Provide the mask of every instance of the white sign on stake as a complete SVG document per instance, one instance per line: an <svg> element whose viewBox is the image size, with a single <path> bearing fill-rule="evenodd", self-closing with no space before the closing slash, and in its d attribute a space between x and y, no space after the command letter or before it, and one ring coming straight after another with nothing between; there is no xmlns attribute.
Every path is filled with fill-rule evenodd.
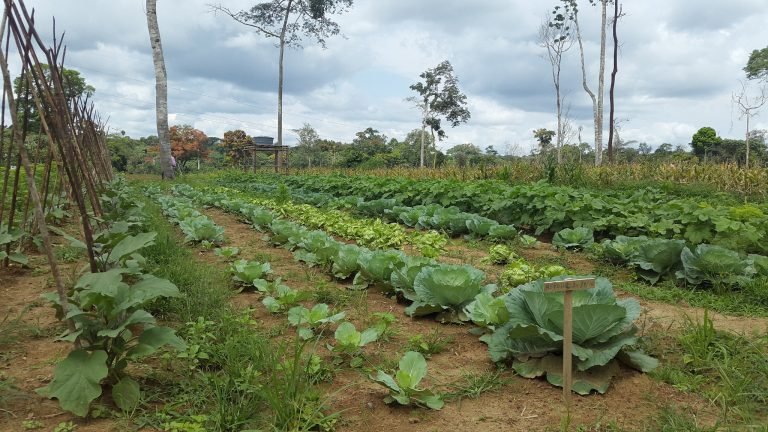
<svg viewBox="0 0 768 432"><path fill-rule="evenodd" d="M564 297L563 301L564 309L563 334L564 338L563 345L563 395L565 406L571 407L572 367L572 295L573 291L584 290L590 289L595 287L595 278L581 278L577 279L567 279L559 281L550 281L544 283L544 293L559 292L564 292Z"/></svg>

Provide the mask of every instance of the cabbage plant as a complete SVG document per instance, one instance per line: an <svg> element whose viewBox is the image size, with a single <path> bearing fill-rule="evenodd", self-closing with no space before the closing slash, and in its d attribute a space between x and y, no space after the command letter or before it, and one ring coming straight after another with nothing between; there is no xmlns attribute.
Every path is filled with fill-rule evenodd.
<svg viewBox="0 0 768 432"><path fill-rule="evenodd" d="M591 229L584 227L571 228L566 228L559 231L554 235L552 242L555 246L567 249L579 250L591 245L594 243L593 231Z"/></svg>
<svg viewBox="0 0 768 432"><path fill-rule="evenodd" d="M359 271L353 281L353 288L358 290L367 288L371 284L389 282L393 269L402 264L405 256L402 252L393 250L378 250L374 251L364 250L358 256Z"/></svg>
<svg viewBox="0 0 768 432"><path fill-rule="evenodd" d="M601 254L603 259L616 264L624 264L633 260L640 246L648 241L648 238L644 236L633 237L623 236L619 235L614 240L606 239L601 243Z"/></svg>
<svg viewBox="0 0 768 432"><path fill-rule="evenodd" d="M240 249L236 247L230 246L228 247L218 248L214 249L214 255L227 259L232 259L240 253Z"/></svg>
<svg viewBox="0 0 768 432"><path fill-rule="evenodd" d="M288 311L288 320L291 325L298 327L298 333L301 338L305 340L311 339L314 335L314 330L324 325L339 322L346 316L345 312L333 314L328 305L323 303L314 305L311 310L301 306L295 306Z"/></svg>
<svg viewBox="0 0 768 432"><path fill-rule="evenodd" d="M496 284L484 285L485 273L469 265L455 265L441 264L434 267L428 267L421 270L414 280L414 289L417 299L404 311L410 316L422 316L440 312L438 319L442 321L467 321L468 319L463 310L480 292L492 293L497 290Z"/></svg>
<svg viewBox="0 0 768 432"><path fill-rule="evenodd" d="M674 277L676 272L682 267L681 254L685 244L683 240L652 239L640 245L639 245L630 264L637 267L637 271L639 276L652 284L657 283L661 278L670 276Z"/></svg>
<svg viewBox="0 0 768 432"><path fill-rule="evenodd" d="M233 275L232 279L239 285L243 286L257 286L257 281L263 280L272 273L270 263L261 263L256 261L238 260L230 264L230 271Z"/></svg>
<svg viewBox="0 0 768 432"><path fill-rule="evenodd" d="M374 381L384 386L389 390L389 394L384 398L384 402L388 404L396 402L402 405L409 405L413 404L438 410L445 406L441 396L427 389L417 387L427 373L427 364L422 354L414 351L409 351L403 356L399 362L399 368L394 377L380 370L374 376L369 377Z"/></svg>
<svg viewBox="0 0 768 432"><path fill-rule="evenodd" d="M497 225L493 225L489 228L487 236L487 240L493 242L504 242L514 240L518 236L518 232L516 228L512 225L507 225L499 224Z"/></svg>
<svg viewBox="0 0 768 432"><path fill-rule="evenodd" d="M573 363L575 368L573 378L573 389L580 394L587 394L593 390L603 393L607 390L611 379L618 371L617 360L646 373L659 365L656 360L633 348L639 339L634 321L640 316L641 308L636 299L617 299L610 282L606 278L598 277L594 289L573 292ZM563 300L563 293L543 293L544 281L536 281L517 288L503 297L509 313L509 321L484 340L488 343L491 360L498 362L511 362L513 368L519 375L530 378L545 376L552 385L562 386Z"/></svg>
<svg viewBox="0 0 768 432"><path fill-rule="evenodd" d="M203 215L198 216L188 217L179 222L179 227L186 235L185 242L198 242L207 241L215 244L220 243L224 240L224 229L216 224L209 218Z"/></svg>
<svg viewBox="0 0 768 432"><path fill-rule="evenodd" d="M438 265L434 259L428 258L416 257L405 255L402 262L393 269L391 274L389 283L393 288L405 298L411 301L415 301L419 298L414 289L414 285L416 277L424 268L433 267Z"/></svg>
<svg viewBox="0 0 768 432"><path fill-rule="evenodd" d="M332 349L334 352L354 355L360 352L362 348L368 344L377 340L379 336L378 331L374 328L369 328L361 332L357 330L353 323L347 322L340 324L335 332L334 336L336 344Z"/></svg>
<svg viewBox="0 0 768 432"><path fill-rule="evenodd" d="M749 281L756 271L751 260L741 258L737 252L716 245L700 244L692 252L687 246L682 250L681 257L683 268L675 273L679 279L684 279L689 283L695 285L706 283L723 283L727 285L741 285Z"/></svg>
<svg viewBox="0 0 768 432"><path fill-rule="evenodd" d="M363 249L355 245L340 244L331 259L333 263L331 269L333 276L338 279L347 279L359 270L360 266L358 258Z"/></svg>

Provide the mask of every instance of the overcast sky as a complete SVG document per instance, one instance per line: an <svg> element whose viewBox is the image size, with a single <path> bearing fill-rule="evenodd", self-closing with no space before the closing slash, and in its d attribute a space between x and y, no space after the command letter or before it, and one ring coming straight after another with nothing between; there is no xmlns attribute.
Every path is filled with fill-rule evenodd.
<svg viewBox="0 0 768 432"><path fill-rule="evenodd" d="M356 0L353 9L337 19L345 36L330 39L326 51L308 41L303 50L287 50L284 115L285 144L295 143L293 130L308 122L325 138L349 142L356 132L371 126L390 137L402 139L408 131L420 126L419 113L405 99L414 94L409 88L421 72L447 59L452 63L473 115L469 123L449 130L443 148L470 141L482 148L491 145L503 153L513 150L527 153L533 145L532 130L543 126L555 130L554 95L549 66L536 40L538 27L557 1L489 0ZM750 51L768 46L768 3L764 0L649 0L624 2L625 17L620 21L619 36L621 45L617 86L617 109L622 139L648 143L655 147L664 142L685 145L700 126L713 126L722 137L742 137L744 126L731 102L731 94L737 89ZM219 0L158 0L158 15L169 79L170 124L190 124L211 136L221 136L226 130L243 129L249 134L276 136L277 49L267 40L226 16L210 13L208 4ZM109 117L110 131L124 131L132 137L155 135L154 104L154 74L143 0L27 0L28 7L35 7L40 32L50 36L50 17L55 16L58 30L66 30L67 67L77 69L96 90L94 100L102 117ZM582 140L593 142L591 101L582 88L576 46L568 53L563 72L563 86L575 125L583 125ZM581 14L590 84L596 87L599 40L599 10L583 1ZM237 11L254 5L255 0L220 0L223 5ZM755 118L757 128L768 128L768 112Z"/></svg>

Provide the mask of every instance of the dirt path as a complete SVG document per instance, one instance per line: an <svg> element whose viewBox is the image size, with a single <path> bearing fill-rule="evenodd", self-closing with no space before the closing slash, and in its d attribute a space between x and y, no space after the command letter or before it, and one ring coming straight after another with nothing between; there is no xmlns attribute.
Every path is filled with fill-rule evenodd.
<svg viewBox="0 0 768 432"><path fill-rule="evenodd" d="M328 386L332 409L344 411L338 429L342 431L431 431L435 430L470 431L502 430L509 431L527 431L558 430L561 417L561 390L541 380L522 379L508 372L503 375L511 381L497 392L481 394L478 398L451 402L440 412L385 405L382 400L386 393L383 388L367 379L365 374L357 370L343 369ZM397 303L373 288L363 294L361 303L351 305L345 310L357 326L374 312L392 312L397 318L395 325L396 335L386 342L377 343L373 350L366 349L368 364L373 367L383 361L394 362L405 351L409 337L418 334L425 335L435 331L452 340L446 351L434 355L428 360L429 384L445 387L456 382L465 374L494 370L495 366L489 359L486 346L468 332L469 326L441 325L429 319L410 319L404 315L405 306ZM615 378L607 394L574 398L573 424L593 425L599 422L615 421L617 425L628 430L639 430L653 422L662 404L695 414L701 419L713 419L716 415L707 402L693 395L684 393L634 371L623 369L621 374ZM216 209L208 209L204 212L225 229L228 245L240 247L242 258L268 257L274 270L289 286L300 289L314 289L319 285L342 290L347 287L314 270L307 270L304 265L293 260L291 253L281 248L274 248L252 229L232 216ZM237 296L237 303L255 306L257 317L271 321L275 319L257 305L258 297L254 295ZM478 253L467 249L467 262L476 260ZM461 251L454 251L453 256L458 257ZM451 261L462 261L453 257Z"/></svg>

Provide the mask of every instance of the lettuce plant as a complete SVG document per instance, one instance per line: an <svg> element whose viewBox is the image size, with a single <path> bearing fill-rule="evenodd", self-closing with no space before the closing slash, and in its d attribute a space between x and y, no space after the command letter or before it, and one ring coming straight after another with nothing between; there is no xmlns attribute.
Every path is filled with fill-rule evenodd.
<svg viewBox="0 0 768 432"><path fill-rule="evenodd" d="M618 372L615 358L645 373L653 369L659 364L656 360L632 348L639 340L634 322L640 316L641 308L636 299L616 299L611 283L606 278L596 278L596 288L573 292L573 351L575 369L573 377L573 390L581 394L587 394L593 390L603 393L608 389L611 377ZM484 339L488 344L491 359L496 362L510 361L514 370L522 376L530 378L545 376L551 384L562 386L563 295L559 293L543 293L544 281L536 281L517 288L503 297L509 313L509 321L494 331L490 337Z"/></svg>
<svg viewBox="0 0 768 432"><path fill-rule="evenodd" d="M509 246L502 244L491 246L489 250L489 255L483 259L483 262L494 264L505 264L511 261L515 260L519 258Z"/></svg>
<svg viewBox="0 0 768 432"><path fill-rule="evenodd" d="M314 305L312 309L308 309L302 306L295 306L288 311L288 320L290 324L298 328L298 333L301 338L305 340L311 339L314 335L314 330L327 324L340 322L346 315L344 311L333 315L328 305L322 303Z"/></svg>
<svg viewBox="0 0 768 432"><path fill-rule="evenodd" d="M518 259L518 260L511 262L504 270L498 279L503 291L508 291L518 286L530 282L539 278L538 273L533 265L522 259Z"/></svg>
<svg viewBox="0 0 768 432"><path fill-rule="evenodd" d="M374 381L384 386L389 390L389 394L384 399L385 403L389 404L395 402L405 406L413 404L438 410L445 406L441 396L427 389L418 388L420 381L427 375L427 366L426 361L420 353L413 351L409 351L403 356L399 362L399 368L394 377L380 370L374 376L369 377Z"/></svg>
<svg viewBox="0 0 768 432"><path fill-rule="evenodd" d="M476 296L482 292L493 293L497 289L496 285L482 285L486 275L481 271L471 266L465 265L453 265L441 264L434 267L428 267L421 270L414 280L414 290L416 294L416 299L405 311L410 316L421 316L439 312L441 313L438 319L442 321L464 321L468 320L463 310L465 306L472 302Z"/></svg>
<svg viewBox="0 0 768 432"><path fill-rule="evenodd" d="M675 273L679 279L685 279L689 284L698 285L704 283L723 283L727 285L741 285L749 281L756 272L753 261L741 258L737 252L715 245L700 244L692 252L687 246L682 250L681 257L683 268Z"/></svg>
<svg viewBox="0 0 768 432"><path fill-rule="evenodd" d="M559 231L554 235L552 242L555 246L567 249L581 250L594 243L593 231L591 229L584 227L571 228L566 228Z"/></svg>

